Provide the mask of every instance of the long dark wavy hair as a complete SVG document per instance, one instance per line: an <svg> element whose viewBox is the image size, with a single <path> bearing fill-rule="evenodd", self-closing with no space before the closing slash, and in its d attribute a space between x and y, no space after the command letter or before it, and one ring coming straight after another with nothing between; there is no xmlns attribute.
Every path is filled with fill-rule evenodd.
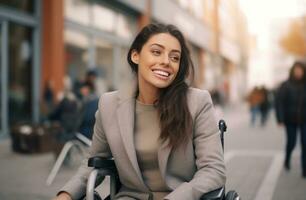
<svg viewBox="0 0 306 200"><path fill-rule="evenodd" d="M176 148L181 145L187 145L188 141L192 134L192 118L187 105L187 96L188 86L187 81L189 78L191 84L194 76L194 67L183 34L174 25L156 24L149 24L140 31L134 40L129 50L127 57L128 62L133 72L138 73L138 65L131 60L131 56L133 51L140 53L144 44L154 35L161 33L167 33L173 36L179 41L181 48L181 55L178 73L176 77L169 86L160 90L159 96L156 105L158 111L161 131L160 138L163 142L169 139L168 147Z"/></svg>

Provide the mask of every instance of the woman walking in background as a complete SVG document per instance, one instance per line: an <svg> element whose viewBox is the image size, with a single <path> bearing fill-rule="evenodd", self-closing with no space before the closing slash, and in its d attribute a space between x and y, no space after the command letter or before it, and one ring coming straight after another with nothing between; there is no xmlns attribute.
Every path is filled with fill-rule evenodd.
<svg viewBox="0 0 306 200"><path fill-rule="evenodd" d="M306 78L305 64L301 62L295 62L290 71L289 79L284 82L280 87L277 93L276 98L276 111L278 123L285 126L287 139L286 144L286 153L284 165L285 169L290 170L290 162L292 153L296 144L297 132L300 131L301 135L301 146L302 150L301 154L302 172L302 177L306 178L306 89L305 84Z"/></svg>

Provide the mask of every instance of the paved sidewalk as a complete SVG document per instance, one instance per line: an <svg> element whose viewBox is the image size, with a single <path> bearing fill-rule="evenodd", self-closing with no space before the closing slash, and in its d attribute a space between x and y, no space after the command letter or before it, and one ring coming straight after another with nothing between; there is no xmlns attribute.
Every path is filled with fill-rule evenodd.
<svg viewBox="0 0 306 200"><path fill-rule="evenodd" d="M228 132L225 136L225 156L227 168L227 189L233 189L237 190L243 199L252 200L306 200L306 179L301 178L300 145L298 141L292 156L291 170L288 172L283 169L285 139L284 128L277 125L273 111L270 113L270 117L265 127L261 127L259 124L255 126L250 126L249 119L250 118L247 105L243 104L242 106L235 106L227 107L224 112L224 118L228 124Z"/></svg>
<svg viewBox="0 0 306 200"><path fill-rule="evenodd" d="M13 153L10 149L10 140L0 141L0 159L1 163L0 178L2 183L0 186L0 200L17 200L21 199L28 200L32 200L51 199L51 198L65 181L75 172L76 168L71 168L63 167L57 177L53 185L49 187L45 184L48 174L54 162L54 157L51 153L43 154L30 155Z"/></svg>
<svg viewBox="0 0 306 200"><path fill-rule="evenodd" d="M55 178L51 186L46 186L46 180L51 170L55 161L55 157L52 153L36 154L31 154L31 155L15 153L11 151L10 142L11 140L8 139L0 141L0 160L1 166L0 175L0 179L2 183L0 185L0 200L40 200L51 199L55 196L58 191L65 183L77 170L78 165L72 166L62 166L59 172ZM103 190L109 191L109 188L105 182ZM102 191L101 187L98 191ZM107 178L106 182L110 181Z"/></svg>

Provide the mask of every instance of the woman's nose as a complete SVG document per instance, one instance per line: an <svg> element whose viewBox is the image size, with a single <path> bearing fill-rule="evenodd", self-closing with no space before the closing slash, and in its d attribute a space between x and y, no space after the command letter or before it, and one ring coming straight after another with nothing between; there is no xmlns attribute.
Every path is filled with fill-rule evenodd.
<svg viewBox="0 0 306 200"><path fill-rule="evenodd" d="M170 61L169 60L169 55L168 54L164 54L162 58L162 61L164 65L168 65Z"/></svg>

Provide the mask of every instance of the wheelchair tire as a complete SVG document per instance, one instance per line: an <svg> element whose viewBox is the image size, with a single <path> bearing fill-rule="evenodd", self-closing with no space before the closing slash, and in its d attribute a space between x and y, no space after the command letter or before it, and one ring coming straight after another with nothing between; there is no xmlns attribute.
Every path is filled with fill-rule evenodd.
<svg viewBox="0 0 306 200"><path fill-rule="evenodd" d="M94 191L94 200L102 200L102 199L98 192ZM80 199L78 200L86 200L86 196L84 197L83 197ZM105 200L109 200L109 197L105 199Z"/></svg>
<svg viewBox="0 0 306 200"><path fill-rule="evenodd" d="M95 191L94 194L94 200L102 200L102 199L99 194Z"/></svg>
<svg viewBox="0 0 306 200"><path fill-rule="evenodd" d="M233 191L229 191L226 195L225 200L241 200L237 192Z"/></svg>

